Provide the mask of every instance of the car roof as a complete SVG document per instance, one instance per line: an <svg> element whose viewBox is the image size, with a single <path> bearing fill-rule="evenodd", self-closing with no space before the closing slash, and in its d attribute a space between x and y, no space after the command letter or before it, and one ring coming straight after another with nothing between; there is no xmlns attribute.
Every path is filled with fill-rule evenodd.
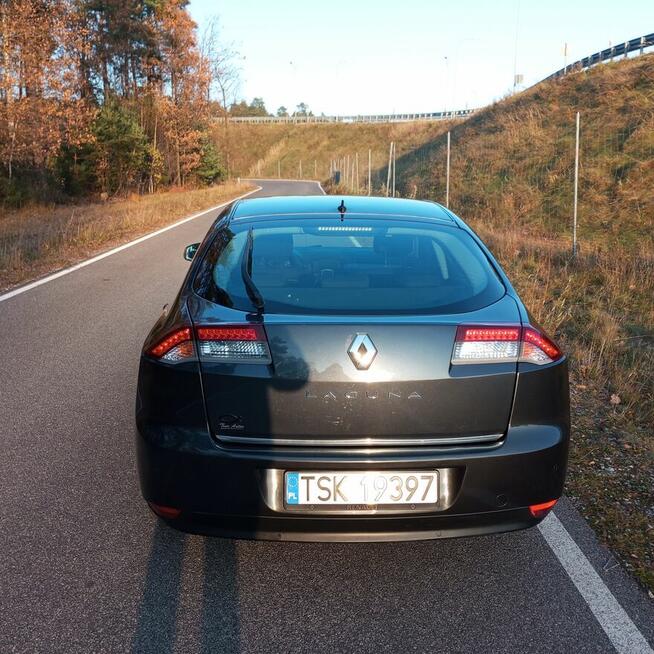
<svg viewBox="0 0 654 654"><path fill-rule="evenodd" d="M275 216L293 217L291 216L305 217L309 215L332 216L339 216L338 208L343 200L347 211L346 215L362 215L372 217L431 219L453 225L458 224L453 216L443 207L437 203L410 199L360 196L325 195L323 196L275 196L242 200L236 203L230 218L234 221Z"/></svg>

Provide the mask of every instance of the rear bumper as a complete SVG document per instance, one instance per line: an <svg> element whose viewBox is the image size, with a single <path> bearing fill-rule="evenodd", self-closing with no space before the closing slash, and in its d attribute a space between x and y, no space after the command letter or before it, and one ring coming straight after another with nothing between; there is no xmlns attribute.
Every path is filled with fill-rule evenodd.
<svg viewBox="0 0 654 654"><path fill-rule="evenodd" d="M499 444L488 446L402 450L335 451L326 448L320 451L296 450L276 451L236 450L221 448L203 431L188 431L172 427L139 424L137 431L138 464L143 496L148 502L181 509L180 518L166 521L173 527L192 533L232 537L277 540L374 541L429 539L494 533L531 527L540 522L529 513L529 505L557 498L562 494L567 462L568 430L560 426L534 425L511 428ZM446 504L437 511L419 513L399 512L388 514L366 512L344 516L285 510L281 498L282 486L270 482L285 470L431 470L435 469L451 471L450 493Z"/></svg>
<svg viewBox="0 0 654 654"><path fill-rule="evenodd" d="M197 534L233 538L285 541L336 542L376 542L424 540L482 535L526 529L542 521L532 517L527 508L467 515L419 516L337 519L285 517L236 517L231 515L189 514L174 520L165 520L169 525L181 531Z"/></svg>

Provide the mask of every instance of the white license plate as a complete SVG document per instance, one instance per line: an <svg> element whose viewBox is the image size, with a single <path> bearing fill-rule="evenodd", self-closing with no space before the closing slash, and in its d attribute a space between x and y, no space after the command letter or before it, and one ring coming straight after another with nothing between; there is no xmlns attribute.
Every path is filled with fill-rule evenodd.
<svg viewBox="0 0 654 654"><path fill-rule="evenodd" d="M285 505L389 505L436 504L438 500L438 471L388 472L364 471L366 472L287 472L285 476Z"/></svg>

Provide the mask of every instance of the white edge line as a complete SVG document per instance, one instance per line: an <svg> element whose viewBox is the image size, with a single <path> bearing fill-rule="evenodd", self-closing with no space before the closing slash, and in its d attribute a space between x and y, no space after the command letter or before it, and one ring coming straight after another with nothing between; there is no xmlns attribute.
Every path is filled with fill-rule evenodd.
<svg viewBox="0 0 654 654"><path fill-rule="evenodd" d="M592 612L617 652L621 654L650 654L654 652L646 640L582 551L570 535L556 515L552 513L538 525L539 530Z"/></svg>
<svg viewBox="0 0 654 654"><path fill-rule="evenodd" d="M107 251L69 267L31 282L0 295L0 302L2 302L85 267L110 256L136 245L213 211L220 209L233 202L244 198L262 189L260 186L248 192L215 206L189 216L158 230L144 235L134 240Z"/></svg>

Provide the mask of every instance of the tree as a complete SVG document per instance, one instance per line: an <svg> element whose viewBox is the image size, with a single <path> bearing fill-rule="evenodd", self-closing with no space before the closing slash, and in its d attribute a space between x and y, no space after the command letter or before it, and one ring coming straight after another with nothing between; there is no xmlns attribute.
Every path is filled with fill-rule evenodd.
<svg viewBox="0 0 654 654"><path fill-rule="evenodd" d="M202 142L201 161L196 173L201 182L206 185L211 185L222 179L226 176L226 171L224 167L219 153L213 142L206 138Z"/></svg>
<svg viewBox="0 0 654 654"><path fill-rule="evenodd" d="M62 0L13 0L0 3L0 159L4 165L4 173L11 182L18 171L28 182L28 186L35 189L45 183L56 159L57 152L66 145L77 145L91 138L89 127L95 109L81 97L72 52L83 47L82 39L70 25L67 4Z"/></svg>
<svg viewBox="0 0 654 654"><path fill-rule="evenodd" d="M228 119L228 108L235 103L240 81L239 54L233 47L224 45L220 42L218 19L215 17L209 20L203 32L200 44L200 54L208 69L210 80L207 92L208 100L213 92L217 93L224 113L225 123Z"/></svg>
<svg viewBox="0 0 654 654"><path fill-rule="evenodd" d="M224 113L233 100L238 80L235 52L218 41L215 23L210 24L200 48L196 36L196 27L188 11L188 0L0 0L0 204L20 185L31 193L40 188L45 193L81 193L93 188L112 193L153 190L160 181L179 184L216 179L217 161L206 140L210 126L212 92L220 97ZM251 110L266 111L260 97Z"/></svg>
<svg viewBox="0 0 654 654"><path fill-rule="evenodd" d="M149 148L148 138L139 125L138 114L113 98L103 106L94 124L95 146L91 156L94 166L100 191L113 194L132 186L142 187L150 169L150 158L152 154Z"/></svg>
<svg viewBox="0 0 654 654"><path fill-rule="evenodd" d="M229 108L229 115L236 117L244 117L250 115L250 108L245 100L241 100L238 102L233 102Z"/></svg>
<svg viewBox="0 0 654 654"><path fill-rule="evenodd" d="M281 106L277 109L276 113L277 117L288 117L288 111L286 107L285 106Z"/></svg>
<svg viewBox="0 0 654 654"><path fill-rule="evenodd" d="M256 97L252 101L249 106L250 116L270 116L265 106L264 98Z"/></svg>
<svg viewBox="0 0 654 654"><path fill-rule="evenodd" d="M295 111L293 115L295 116L302 117L313 116L313 114L310 110L308 106L304 102L300 102L297 106Z"/></svg>

